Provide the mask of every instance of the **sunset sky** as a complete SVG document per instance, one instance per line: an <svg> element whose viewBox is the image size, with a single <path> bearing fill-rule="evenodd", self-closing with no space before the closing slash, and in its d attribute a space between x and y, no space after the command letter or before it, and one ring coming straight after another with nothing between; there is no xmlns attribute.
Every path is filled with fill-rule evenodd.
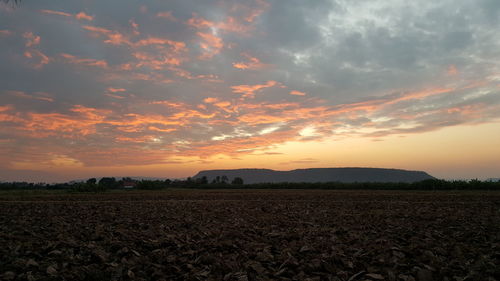
<svg viewBox="0 0 500 281"><path fill-rule="evenodd" d="M317 0L311 1L234 0L174 1L90 0L72 1L24 0L18 5L0 3L0 180L56 181L105 176L188 177L203 169L234 168L268 168L280 170L313 167L373 167L423 170L440 179L500 178L500 0L382 1Z"/></svg>

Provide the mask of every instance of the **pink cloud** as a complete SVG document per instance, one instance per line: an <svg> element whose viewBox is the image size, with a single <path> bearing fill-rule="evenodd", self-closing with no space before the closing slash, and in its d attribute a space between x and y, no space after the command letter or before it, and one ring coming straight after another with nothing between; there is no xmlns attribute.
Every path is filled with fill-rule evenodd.
<svg viewBox="0 0 500 281"><path fill-rule="evenodd" d="M202 59L209 59L220 52L224 45L222 38L219 37L210 33L197 32L197 35L203 40L199 43L201 47L204 51L204 53L199 57Z"/></svg>
<svg viewBox="0 0 500 281"><path fill-rule="evenodd" d="M44 10L40 10L40 12L47 14L57 15L62 16L69 17L73 17L73 15L65 12L51 10L43 9Z"/></svg>
<svg viewBox="0 0 500 281"><path fill-rule="evenodd" d="M40 36L37 36L32 33L34 32L25 32L23 35L23 36L26 40L26 42L25 46L28 47L32 47L37 45L40 44L41 39Z"/></svg>
<svg viewBox="0 0 500 281"><path fill-rule="evenodd" d="M50 94L43 92L36 92L32 94L28 94L22 91L7 91L6 90L7 94L21 98L27 99L31 99L49 102L53 102L54 100L51 94Z"/></svg>
<svg viewBox="0 0 500 281"><path fill-rule="evenodd" d="M170 40L165 38L152 37L148 37L150 38L140 40L134 44L132 44L136 47L140 47L152 45L168 45L173 48L171 49L176 52L185 51L186 51L186 44L183 42Z"/></svg>
<svg viewBox="0 0 500 281"><path fill-rule="evenodd" d="M11 31L7 30L0 30L0 36L9 36L13 33Z"/></svg>
<svg viewBox="0 0 500 281"><path fill-rule="evenodd" d="M268 81L264 84L250 85L240 85L232 86L231 88L233 92L234 93L238 93L243 94L242 97L254 97L255 93L260 90L266 88L272 87L280 84L281 83L275 81L269 80L271 81Z"/></svg>
<svg viewBox="0 0 500 281"><path fill-rule="evenodd" d="M104 60L89 59L83 58L79 58L69 54L63 53L59 55L64 58L68 63L73 64L87 66L93 66L101 68L108 68L108 63Z"/></svg>
<svg viewBox="0 0 500 281"><path fill-rule="evenodd" d="M83 20L91 21L94 20L94 17L86 14L85 12L81 12L75 15L75 17L76 19Z"/></svg>
<svg viewBox="0 0 500 281"><path fill-rule="evenodd" d="M112 33L112 31L108 29L92 26L86 25L82 27L82 28L89 31L103 34L107 34Z"/></svg>
<svg viewBox="0 0 500 281"><path fill-rule="evenodd" d="M43 9L44 10L40 10L40 12L47 14L55 15L73 18L80 20L94 21L94 17L89 15L82 11L74 15L72 14L60 11L51 10Z"/></svg>
<svg viewBox="0 0 500 281"><path fill-rule="evenodd" d="M129 22L132 28L132 31L135 36L141 35L140 34L139 29L139 25L136 23L134 19L131 19Z"/></svg>
<svg viewBox="0 0 500 281"><path fill-rule="evenodd" d="M117 99L125 99L126 97L110 93L105 93L104 95Z"/></svg>
<svg viewBox="0 0 500 281"><path fill-rule="evenodd" d="M107 39L103 41L108 44L115 45L123 45L121 44L129 45L133 45L130 41L126 36L121 33L107 29L93 26L86 25L82 27L82 28L93 33L94 36L104 35L108 38Z"/></svg>
<svg viewBox="0 0 500 281"><path fill-rule="evenodd" d="M7 106L2 105L1 107L0 105L0 112L2 112L7 111L12 109L12 106L6 105Z"/></svg>
<svg viewBox="0 0 500 281"><path fill-rule="evenodd" d="M305 92L297 91L298 90L293 90L288 94L292 95L301 96L305 96L306 94Z"/></svg>
<svg viewBox="0 0 500 281"><path fill-rule="evenodd" d="M156 15L156 17L162 18L175 22L179 21L178 20L177 18L173 16L171 11L166 11L164 12L158 12Z"/></svg>
<svg viewBox="0 0 500 281"><path fill-rule="evenodd" d="M247 62L237 62L232 64L234 68L241 69L257 70L269 67L269 65L265 64L264 64L257 58L245 53L240 54L247 59Z"/></svg>
<svg viewBox="0 0 500 281"><path fill-rule="evenodd" d="M241 36L249 36L251 31L253 30L253 26L249 24L250 21L243 23L238 20L241 17L230 16L226 16L225 20L217 22L211 21L199 16L194 12L193 15L186 23L186 24L199 30L204 30L204 32L213 29L227 33L235 33Z"/></svg>
<svg viewBox="0 0 500 281"><path fill-rule="evenodd" d="M237 14L241 18L243 18L246 22L251 23L255 21L262 13L269 9L270 5L269 3L263 0L256 0L254 1L248 1L241 3L237 2L233 3L233 4L230 10L233 13ZM250 5L247 4L250 3Z"/></svg>
<svg viewBox="0 0 500 281"><path fill-rule="evenodd" d="M169 57L161 55L153 55L149 53L143 52L136 52L132 54L139 62L134 67L141 67L146 66L156 70L168 69L168 66L172 65L176 66L181 64L181 59L171 56Z"/></svg>
<svg viewBox="0 0 500 281"><path fill-rule="evenodd" d="M33 59L38 58L38 62L33 65L33 68L38 69L42 68L42 67L50 62L50 58L41 52L41 51L34 49L23 52L26 58Z"/></svg>
<svg viewBox="0 0 500 281"><path fill-rule="evenodd" d="M112 92L110 93L124 92L127 90L123 88L114 88L110 87L106 89L108 90L106 91Z"/></svg>

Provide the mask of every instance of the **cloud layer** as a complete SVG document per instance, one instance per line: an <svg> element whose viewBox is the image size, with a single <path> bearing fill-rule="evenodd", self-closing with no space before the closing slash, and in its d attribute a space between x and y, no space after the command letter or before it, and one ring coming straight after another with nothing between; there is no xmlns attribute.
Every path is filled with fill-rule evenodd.
<svg viewBox="0 0 500 281"><path fill-rule="evenodd" d="M499 121L500 114L500 37L496 34L500 24L500 1L420 1L416 3L404 1L315 1L311 3L256 0L248 1L230 0L165 2L149 1L136 2L112 0L101 3L85 1L55 2L48 1L24 2L16 8L0 4L0 112L0 158L4 169L36 170L52 166L79 167L118 166L172 163L178 157L199 157L203 161L220 154L235 158L251 154L271 155L274 146L292 141L308 143L336 138L382 138L386 136L416 134L464 124L473 125ZM315 162L311 158L289 159L289 163Z"/></svg>

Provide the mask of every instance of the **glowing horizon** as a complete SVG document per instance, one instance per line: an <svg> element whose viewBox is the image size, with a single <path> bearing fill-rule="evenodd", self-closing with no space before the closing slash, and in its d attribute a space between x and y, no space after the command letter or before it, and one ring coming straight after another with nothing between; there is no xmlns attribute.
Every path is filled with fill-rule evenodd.
<svg viewBox="0 0 500 281"><path fill-rule="evenodd" d="M39 1L35 3L23 2L17 8L0 2L0 61L0 180L55 181L107 176L143 176L177 178L191 176L200 170L230 168L268 168L278 170L314 167L372 167L423 170L440 179L500 178L500 37L495 33L500 23L500 3L457 1L407 3L403 1L374 1L362 3L329 0L294 5L268 0L214 0L204 2L160 3L153 1L134 2L113 0L105 3Z"/></svg>

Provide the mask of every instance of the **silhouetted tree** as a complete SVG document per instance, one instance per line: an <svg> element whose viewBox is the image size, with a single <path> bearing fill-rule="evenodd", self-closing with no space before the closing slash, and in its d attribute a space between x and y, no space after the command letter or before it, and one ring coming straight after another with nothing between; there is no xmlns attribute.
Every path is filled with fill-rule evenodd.
<svg viewBox="0 0 500 281"><path fill-rule="evenodd" d="M113 177L104 177L100 179L98 183L99 185L104 187L107 188L111 188L115 187L117 183L115 178Z"/></svg>
<svg viewBox="0 0 500 281"><path fill-rule="evenodd" d="M224 184L227 183L229 181L228 177L225 175L222 176L220 181L222 181L220 182Z"/></svg>
<svg viewBox="0 0 500 281"><path fill-rule="evenodd" d="M238 185L242 185L244 182L242 178L240 177L235 177L231 183L231 184Z"/></svg>
<svg viewBox="0 0 500 281"><path fill-rule="evenodd" d="M208 180L206 176L202 176L204 177L201 177L200 184L208 184Z"/></svg>
<svg viewBox="0 0 500 281"><path fill-rule="evenodd" d="M94 184L94 186L97 182L97 179L95 178L91 178L87 180L86 183L89 184Z"/></svg>

